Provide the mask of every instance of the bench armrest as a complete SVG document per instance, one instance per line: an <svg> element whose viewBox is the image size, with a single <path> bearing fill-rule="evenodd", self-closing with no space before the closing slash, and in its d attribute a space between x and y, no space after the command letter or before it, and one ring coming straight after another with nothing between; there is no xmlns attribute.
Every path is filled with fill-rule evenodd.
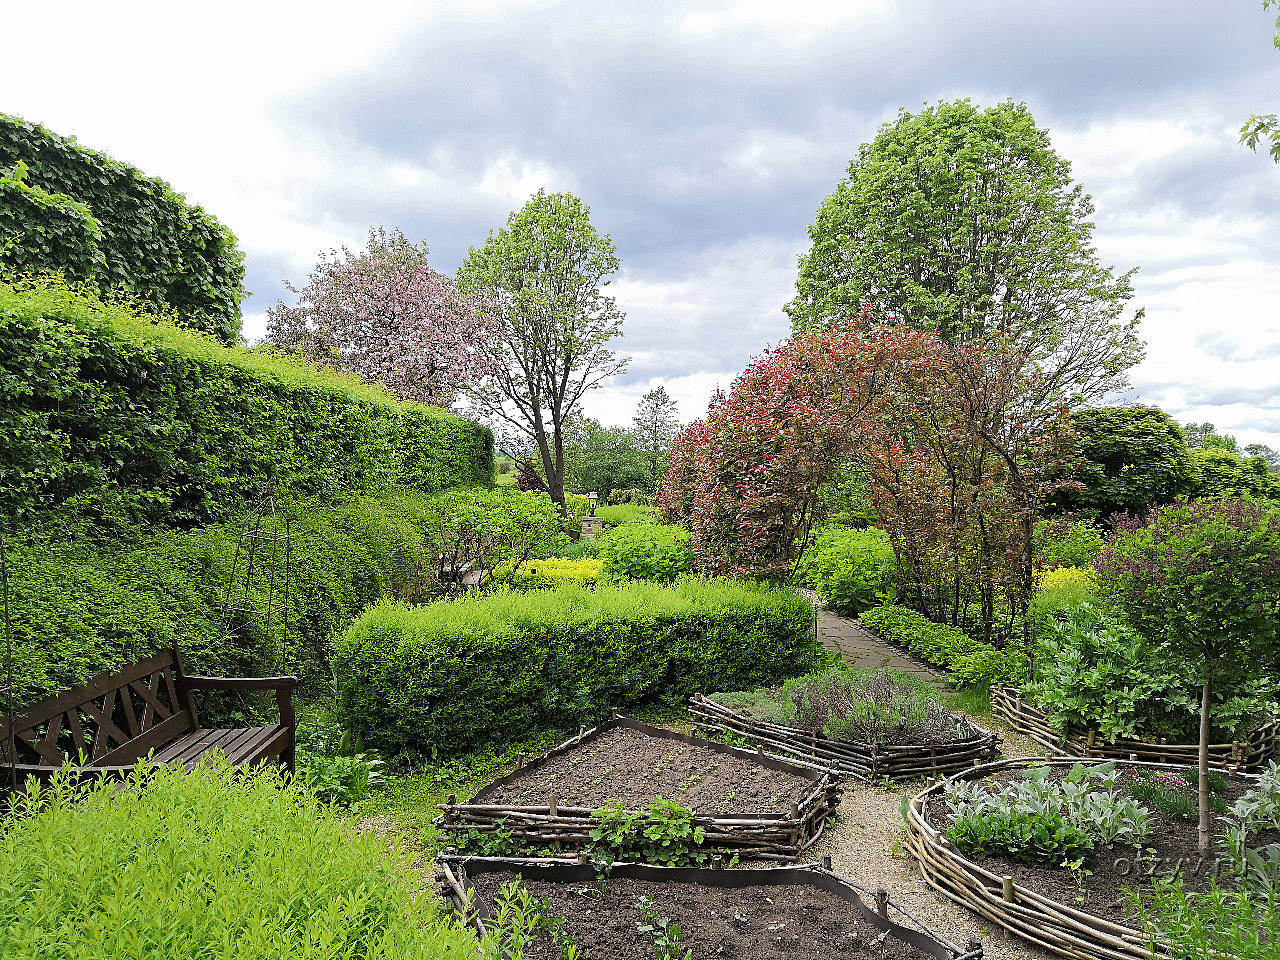
<svg viewBox="0 0 1280 960"><path fill-rule="evenodd" d="M292 676L264 677L248 678L197 676L183 675L179 682L190 689L215 690L219 689L230 690L264 689L291 690L299 684L299 678Z"/></svg>

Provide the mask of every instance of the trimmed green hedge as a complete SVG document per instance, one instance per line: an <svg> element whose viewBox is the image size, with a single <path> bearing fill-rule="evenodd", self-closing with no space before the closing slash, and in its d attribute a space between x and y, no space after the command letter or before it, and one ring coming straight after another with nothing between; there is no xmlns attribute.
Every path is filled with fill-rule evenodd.
<svg viewBox="0 0 1280 960"><path fill-rule="evenodd" d="M137 533L115 540L79 538L10 543L9 568L17 702L24 704L175 644L194 672L236 675L294 671L313 681L331 679L327 662L330 637L345 627L370 604L387 596L416 601L433 592L437 549L433 496L402 490L319 508L296 509L289 529L293 588L288 628L282 645L281 617L276 614L269 637L261 624L248 625L231 642L224 638L219 611L245 523L213 525L188 533L173 531ZM262 608L269 580L265 553L257 558L257 572L251 579L250 603ZM243 602L244 570L242 557L233 600Z"/></svg>
<svg viewBox="0 0 1280 960"><path fill-rule="evenodd" d="M814 635L812 606L793 592L749 583L689 579L670 587L647 583L492 595L439 602L418 607L383 602L366 612L335 642L333 657L341 718L371 745L392 752L453 754L526 736L529 730L599 721L610 706L626 707L658 698L681 698L696 691L750 688L807 672L824 662L824 651Z"/></svg>
<svg viewBox="0 0 1280 960"><path fill-rule="evenodd" d="M236 772L224 762L211 762L188 773L176 768L139 768L123 791L110 780L79 788L60 781L41 793L18 795L15 814L0 820L0 956L116 960L120 958L200 958L204 960L274 960L285 956L310 960L480 960L497 956L444 916L404 854L376 832L357 829L351 819L308 794L300 780L289 780L269 765L253 772Z"/></svg>
<svg viewBox="0 0 1280 960"><path fill-rule="evenodd" d="M71 280L90 280L104 267L104 261L98 245L102 237L102 229L86 205L64 195L50 192L26 182L28 168L21 161L10 174L0 173L0 262L15 272L48 272L51 268Z"/></svg>
<svg viewBox="0 0 1280 960"><path fill-rule="evenodd" d="M1019 682L1027 676L1027 661L1024 653L1016 648L1000 649L973 639L955 627L931 621L914 610L897 605L883 605L863 612L859 618L864 625L883 639L904 647L922 659L948 671L948 680L958 686L1004 682Z"/></svg>
<svg viewBox="0 0 1280 960"><path fill-rule="evenodd" d="M262 352L221 346L210 339L49 280L0 284L0 469L0 513L25 524L52 515L191 525L232 516L260 495L267 479L274 476L280 493L295 497L371 492L395 484L427 490L490 482L493 474L493 440L489 430L435 408L398 402L377 388L298 361Z"/></svg>
<svg viewBox="0 0 1280 960"><path fill-rule="evenodd" d="M21 118L0 114L0 172L14 171L20 162L28 168L27 186L50 195L64 195L82 204L100 229L95 239L98 252L91 275L103 290L125 290L153 308L174 310L181 318L180 324L210 333L225 343L235 343L240 329L240 303L245 295L243 256L231 231L202 209L189 204L163 180L147 176L139 170ZM64 271L70 277L81 278L82 259L65 260L61 246L48 244L47 208L25 202L31 198L20 191L0 191L0 262L17 269L33 268L40 272ZM13 240L13 249L6 251L4 239Z"/></svg>

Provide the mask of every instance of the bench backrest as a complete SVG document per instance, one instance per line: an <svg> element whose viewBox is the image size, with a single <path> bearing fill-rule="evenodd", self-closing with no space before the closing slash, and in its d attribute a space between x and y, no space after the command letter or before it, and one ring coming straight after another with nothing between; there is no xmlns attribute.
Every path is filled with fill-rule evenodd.
<svg viewBox="0 0 1280 960"><path fill-rule="evenodd" d="M16 735L12 739L7 717L0 716L0 758L8 762L11 743L17 748L16 762L60 767L65 756L78 763L81 752L90 766L127 765L195 728L195 714L181 683L181 666L175 650L165 650L118 671L102 673L78 687L37 702L14 716Z"/></svg>

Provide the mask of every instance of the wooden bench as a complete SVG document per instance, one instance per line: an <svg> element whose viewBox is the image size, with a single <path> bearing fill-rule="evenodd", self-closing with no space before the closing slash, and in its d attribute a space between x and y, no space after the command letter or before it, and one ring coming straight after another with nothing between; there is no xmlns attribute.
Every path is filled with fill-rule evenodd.
<svg viewBox="0 0 1280 960"><path fill-rule="evenodd" d="M12 731L7 716L0 717L0 759L5 781L12 765L21 784L31 774L45 780L61 767L66 759L78 764L82 755L85 774L125 774L140 759L150 755L158 763L180 763L189 768L210 752L219 751L235 766L245 766L274 758L293 771L296 724L291 693L298 682L296 677L230 678L185 675L177 651L170 648L118 671L99 674L80 687L49 697L15 714ZM279 724L239 728L201 727L191 692L199 690L258 690L275 689L280 716Z"/></svg>

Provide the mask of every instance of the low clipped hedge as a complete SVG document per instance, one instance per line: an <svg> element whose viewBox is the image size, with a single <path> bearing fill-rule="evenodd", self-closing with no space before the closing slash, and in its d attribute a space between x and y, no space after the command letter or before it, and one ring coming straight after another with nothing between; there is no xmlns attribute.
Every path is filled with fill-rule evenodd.
<svg viewBox="0 0 1280 960"><path fill-rule="evenodd" d="M227 518L255 500L272 477L279 491L295 498L376 491L397 484L425 490L491 482L494 444L488 429L439 409L397 401L378 388L308 364L256 350L222 346L213 339L47 279L0 283L0 436L0 514L27 525L52 517L82 516L98 523L121 520L189 526Z"/></svg>
<svg viewBox="0 0 1280 960"><path fill-rule="evenodd" d="M374 601L388 596L416 601L433 590L437 548L432 495L403 490L316 507L294 509L289 532L292 587L287 632L278 613L268 635L263 622L246 624L232 640L224 637L219 610L235 562L237 545L248 521L214 525L193 532L163 531L129 533L112 540L88 537L10 541L8 557L16 700L24 704L175 644L192 672L225 674L298 673L310 681L329 679L328 641ZM269 580L266 553L259 553L250 583L249 604L264 607ZM244 556L230 598L244 604ZM284 582L281 570L275 588Z"/></svg>
<svg viewBox="0 0 1280 960"><path fill-rule="evenodd" d="M690 579L671 586L642 583L597 586L594 590L573 586L521 594L506 592L416 606L382 602L363 614L334 644L333 660L340 717L372 746L394 753L457 754L483 745L520 739L530 730L599 721L611 706L624 707L661 698L682 698L696 691L751 688L803 673L824 662L824 651L814 634L811 604L791 591L749 583Z"/></svg>
<svg viewBox="0 0 1280 960"><path fill-rule="evenodd" d="M14 812L0 821L0 957L72 957L83 960L153 957L243 960L380 958L384 960L474 960L496 956L444 917L405 857L376 832L358 830L350 819L312 797L298 780L287 780L271 766L237 774L223 762L208 762L189 773L176 768L139 768L122 791L111 780L80 788L58 779L48 789L18 795Z"/></svg>
<svg viewBox="0 0 1280 960"><path fill-rule="evenodd" d="M1015 648L1000 649L973 639L957 628L931 621L914 610L896 605L883 605L863 612L859 618L864 625L883 639L904 647L916 656L947 671L948 679L957 686L988 684L998 682L1019 682L1026 677L1028 667L1025 653Z"/></svg>
<svg viewBox="0 0 1280 960"><path fill-rule="evenodd" d="M550 589L569 583L585 586L594 585L600 578L604 561L593 557L569 558L552 557L528 560L513 570L508 566L494 573L496 579L516 590Z"/></svg>

